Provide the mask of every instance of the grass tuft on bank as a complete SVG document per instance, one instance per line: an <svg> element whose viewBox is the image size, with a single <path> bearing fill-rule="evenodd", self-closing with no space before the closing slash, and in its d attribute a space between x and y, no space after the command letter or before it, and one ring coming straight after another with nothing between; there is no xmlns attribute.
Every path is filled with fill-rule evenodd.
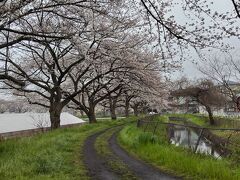
<svg viewBox="0 0 240 180"><path fill-rule="evenodd" d="M199 154L193 154L190 150L168 144L165 139L148 132L144 132L140 129L133 125L129 125L124 128L120 133L118 139L120 144L128 151L139 158L144 160L158 167L163 170L176 175L185 177L185 179L234 179L240 179L240 166L234 166L228 161L224 159L220 160L214 159L213 157Z"/></svg>

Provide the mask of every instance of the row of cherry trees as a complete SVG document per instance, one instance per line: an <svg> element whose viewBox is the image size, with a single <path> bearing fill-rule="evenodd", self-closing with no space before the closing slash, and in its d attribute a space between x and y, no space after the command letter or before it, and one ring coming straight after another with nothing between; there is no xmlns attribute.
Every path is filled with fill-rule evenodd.
<svg viewBox="0 0 240 180"><path fill-rule="evenodd" d="M42 106L48 109L50 114L51 125L52 129L60 127L60 116L64 107L70 107L84 111L88 115L90 123L96 122L95 111L96 105L107 98L109 99L117 94L121 92L130 92L135 95L135 88L142 93L149 94L153 94L158 91L155 86L156 82L161 81L159 74L159 58L157 54L147 50L147 46L151 44L152 39L143 31L145 23L140 21L136 21L137 13L131 12L125 5L124 1L119 2L107 1L43 1L38 0L20 1L4 1L1 5L0 40L1 55L0 64L0 79L2 79L2 89L10 91L15 95L25 97L29 103ZM138 92L138 98L142 98Z"/></svg>
<svg viewBox="0 0 240 180"><path fill-rule="evenodd" d="M191 0L179 1L175 0L159 1L143 0L139 1L107 1L77 0L61 1L39 0L2 0L0 4L0 79L2 83L2 88L11 92L16 95L25 97L32 104L40 105L49 109L52 129L60 126L60 115L64 107L68 106L82 110L89 116L90 122L96 122L94 111L97 104L108 98L112 111L120 94L125 94L126 115L131 101L135 110L143 101L153 102L164 96L163 79L160 78L159 71L172 69L178 66L179 61L174 58L179 51L183 52L184 48L188 49L189 45L197 50L207 47L213 47L221 49L226 49L221 40L234 36L239 38L239 3L235 1L230 1L231 5L228 12L219 12L212 7L213 2ZM175 11L180 8L185 17L180 21ZM154 51L154 45L158 45L158 50ZM170 64L166 59L171 59Z"/></svg>

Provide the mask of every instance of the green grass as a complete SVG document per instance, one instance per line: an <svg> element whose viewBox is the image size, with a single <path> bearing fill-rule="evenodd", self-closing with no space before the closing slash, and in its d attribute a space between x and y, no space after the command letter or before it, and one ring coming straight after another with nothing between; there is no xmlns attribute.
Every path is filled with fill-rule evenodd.
<svg viewBox="0 0 240 180"><path fill-rule="evenodd" d="M209 124L207 117L199 116L200 115L186 114L169 114L166 116L171 117L171 116L185 118L189 121L193 122L193 123L198 125L201 126L208 126Z"/></svg>
<svg viewBox="0 0 240 180"><path fill-rule="evenodd" d="M156 136L149 132L144 133L141 129L139 129L132 125L129 125L120 132L119 139L120 144L128 151L132 154L156 166L165 171L179 175L183 175L186 179L190 178L195 179L221 179L228 180L240 179L240 167L232 164L229 160L225 159L221 160L214 159L213 157L199 154L193 154L190 150L168 144L164 138L160 136Z"/></svg>
<svg viewBox="0 0 240 180"><path fill-rule="evenodd" d="M164 115L170 117L170 116L181 117L185 118L189 121L197 125L207 127L225 128L240 128L240 120L236 118L228 117L214 116L214 119L216 123L215 125L210 125L209 122L208 117L207 115L193 114L167 114L169 115Z"/></svg>
<svg viewBox="0 0 240 180"><path fill-rule="evenodd" d="M89 124L78 127L54 130L54 131L35 136L8 140L0 142L0 179L6 180L15 179L25 179L23 180L42 179L46 180L49 179L63 180L74 179L88 179L87 172L83 163L83 158L82 149L84 141L88 136L105 128L109 127L129 121L127 118L126 120L112 121L105 121L100 123L88 125Z"/></svg>
<svg viewBox="0 0 240 180"><path fill-rule="evenodd" d="M168 116L166 115L161 115L163 116L157 115L153 116L153 119L151 120L155 121L166 122L168 122Z"/></svg>

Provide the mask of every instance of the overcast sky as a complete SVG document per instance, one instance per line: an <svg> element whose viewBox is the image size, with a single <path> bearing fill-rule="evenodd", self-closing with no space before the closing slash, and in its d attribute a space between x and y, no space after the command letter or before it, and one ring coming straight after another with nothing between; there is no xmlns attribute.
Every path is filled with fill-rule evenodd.
<svg viewBox="0 0 240 180"><path fill-rule="evenodd" d="M182 67L179 71L172 74L173 79L175 79L184 75L191 79L194 79L199 78L204 76L198 71L198 67L197 65L193 63L193 60L197 62L197 63L201 63L201 61L197 54L193 51L190 51L190 52L194 59L188 59L184 62ZM231 0L213 0L214 2L213 7L219 12L224 12L232 9L233 7ZM180 23L182 21L183 23L187 20L185 16L181 10L180 9L177 9L173 10L175 17L177 17L177 19ZM227 43L228 43L240 51L240 40L236 38L231 38L230 40L228 39L224 41ZM214 50L205 54L205 55L210 57L215 55L213 54L217 54L218 52ZM2 98L1 93L0 94L0 98ZM5 96L5 97L9 98L6 96ZM175 0L178 1L180 0Z"/></svg>
<svg viewBox="0 0 240 180"><path fill-rule="evenodd" d="M204 76L198 71L198 68L199 66L192 62L193 59L187 59L183 64L183 66L181 70L177 72L172 74L173 79L177 78L184 75L191 79L194 79L199 78ZM212 5L216 11L221 12L231 11L233 8L233 4L232 6L231 0L213 0L213 5ZM238 53L234 53L237 51L240 51L240 39L239 39L237 37L233 38L224 40L224 42L229 44L236 49L231 52L230 52L233 56ZM181 11L181 10L178 9L173 12L178 15L177 16L175 15L177 17L179 22L181 21L183 22L187 20L185 16ZM213 49L209 52L205 52L206 57L212 57L217 54L218 55L219 55L219 51ZM192 57L193 55L194 59L194 60L197 63L201 64L201 62L202 62L197 54L192 50L193 51L190 51ZM239 25L240 27L240 22ZM234 57L237 58L239 57Z"/></svg>

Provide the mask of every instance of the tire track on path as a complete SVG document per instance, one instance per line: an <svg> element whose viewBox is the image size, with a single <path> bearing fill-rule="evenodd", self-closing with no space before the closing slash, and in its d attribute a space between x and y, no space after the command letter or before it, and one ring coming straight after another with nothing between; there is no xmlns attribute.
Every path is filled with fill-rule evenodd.
<svg viewBox="0 0 240 180"><path fill-rule="evenodd" d="M179 179L181 178L175 177L164 172L162 172L158 169L146 163L131 156L121 147L120 146L117 141L117 132L115 132L111 137L109 140L109 146L113 152L115 154L129 167L131 171L133 171L136 176L140 179L145 180L174 180Z"/></svg>
<svg viewBox="0 0 240 180"><path fill-rule="evenodd" d="M113 171L109 166L107 162L108 159L103 157L97 153L97 151L95 148L95 144L97 137L101 135L107 131L111 129L116 128L116 132L113 133L109 139L107 139L109 146L109 148L113 153L115 155L136 175L137 179L146 180L175 180L180 178L173 176L161 171L157 168L140 160L135 158L127 153L117 142L117 134L119 131L119 126L115 126L117 127L108 128L102 131L96 133L88 137L85 141L83 149L84 158L84 162L88 170L88 173L91 179L98 180L115 180L122 179L119 174Z"/></svg>
<svg viewBox="0 0 240 180"><path fill-rule="evenodd" d="M120 179L111 169L107 167L106 162L98 155L96 150L94 146L95 142L97 137L102 134L109 129L105 129L105 130L99 132L92 135L87 138L84 144L83 150L84 158L84 162L87 167L88 171L89 171L89 175L92 179L97 180L116 180Z"/></svg>

